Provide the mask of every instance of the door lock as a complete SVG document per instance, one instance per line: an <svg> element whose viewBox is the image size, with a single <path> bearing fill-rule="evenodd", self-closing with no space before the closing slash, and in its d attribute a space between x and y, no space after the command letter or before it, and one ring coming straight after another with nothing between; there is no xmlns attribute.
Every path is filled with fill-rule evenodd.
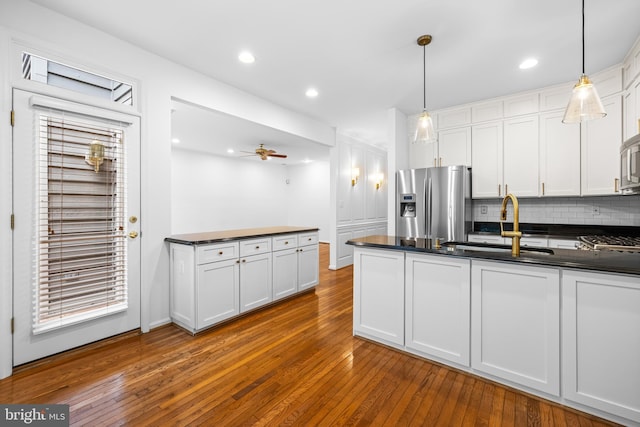
<svg viewBox="0 0 640 427"><path fill-rule="evenodd" d="M133 239L137 237L138 236L138 232L136 231L132 231L129 233L129 237Z"/></svg>

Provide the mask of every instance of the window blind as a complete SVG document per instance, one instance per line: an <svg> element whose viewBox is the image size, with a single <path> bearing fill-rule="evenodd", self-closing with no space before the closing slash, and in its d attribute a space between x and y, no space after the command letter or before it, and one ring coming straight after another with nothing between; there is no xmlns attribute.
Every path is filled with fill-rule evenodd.
<svg viewBox="0 0 640 427"><path fill-rule="evenodd" d="M34 299L34 334L122 311L127 309L127 244L125 231L126 225L126 174L123 130L116 127L42 114L39 120L38 180L37 241L35 271L36 282ZM91 144L97 141L105 146L104 159L97 172L86 160Z"/></svg>

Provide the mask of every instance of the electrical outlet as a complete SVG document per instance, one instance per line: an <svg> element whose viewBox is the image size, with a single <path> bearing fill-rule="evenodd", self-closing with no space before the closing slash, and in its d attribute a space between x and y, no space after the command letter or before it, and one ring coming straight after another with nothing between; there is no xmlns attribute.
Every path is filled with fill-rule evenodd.
<svg viewBox="0 0 640 427"><path fill-rule="evenodd" d="M592 211L593 215L600 215L600 210L599 206L593 206L593 210Z"/></svg>
<svg viewBox="0 0 640 427"><path fill-rule="evenodd" d="M488 212L488 207L486 205L482 205L480 206L481 214L487 214Z"/></svg>

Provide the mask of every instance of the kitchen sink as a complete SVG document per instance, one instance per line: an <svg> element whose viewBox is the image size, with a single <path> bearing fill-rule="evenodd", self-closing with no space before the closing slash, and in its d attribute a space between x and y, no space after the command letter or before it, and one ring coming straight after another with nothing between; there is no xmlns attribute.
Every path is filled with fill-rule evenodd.
<svg viewBox="0 0 640 427"><path fill-rule="evenodd" d="M469 242L457 242L448 242L442 243L442 246L454 250L474 251L481 252L511 253L511 245L504 245ZM541 255L553 255L554 251L547 248L525 247L520 247L520 255L532 254Z"/></svg>

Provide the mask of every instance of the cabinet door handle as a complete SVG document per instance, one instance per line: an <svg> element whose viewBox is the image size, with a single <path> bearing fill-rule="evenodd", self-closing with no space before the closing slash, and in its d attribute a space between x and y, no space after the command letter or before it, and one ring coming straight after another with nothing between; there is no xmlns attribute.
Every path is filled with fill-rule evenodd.
<svg viewBox="0 0 640 427"><path fill-rule="evenodd" d="M620 179L616 178L614 180L614 192L619 192L619 180Z"/></svg>
<svg viewBox="0 0 640 427"><path fill-rule="evenodd" d="M439 166L442 166L442 159L440 156L439 161Z"/></svg>
<svg viewBox="0 0 640 427"><path fill-rule="evenodd" d="M242 263L246 263L246 259L244 259L243 258Z"/></svg>
<svg viewBox="0 0 640 427"><path fill-rule="evenodd" d="M505 195L509 194L508 190L508 186L506 183L505 185Z"/></svg>
<svg viewBox="0 0 640 427"><path fill-rule="evenodd" d="M542 194L544 197L545 193L545 185L543 181L542 183Z"/></svg>
<svg viewBox="0 0 640 427"><path fill-rule="evenodd" d="M498 184L498 195L500 198L501 194L501 184Z"/></svg>
<svg viewBox="0 0 640 427"><path fill-rule="evenodd" d="M240 262L240 260L236 260L236 264L239 264Z"/></svg>
<svg viewBox="0 0 640 427"><path fill-rule="evenodd" d="M437 165L437 158L434 158L434 167L438 166Z"/></svg>

